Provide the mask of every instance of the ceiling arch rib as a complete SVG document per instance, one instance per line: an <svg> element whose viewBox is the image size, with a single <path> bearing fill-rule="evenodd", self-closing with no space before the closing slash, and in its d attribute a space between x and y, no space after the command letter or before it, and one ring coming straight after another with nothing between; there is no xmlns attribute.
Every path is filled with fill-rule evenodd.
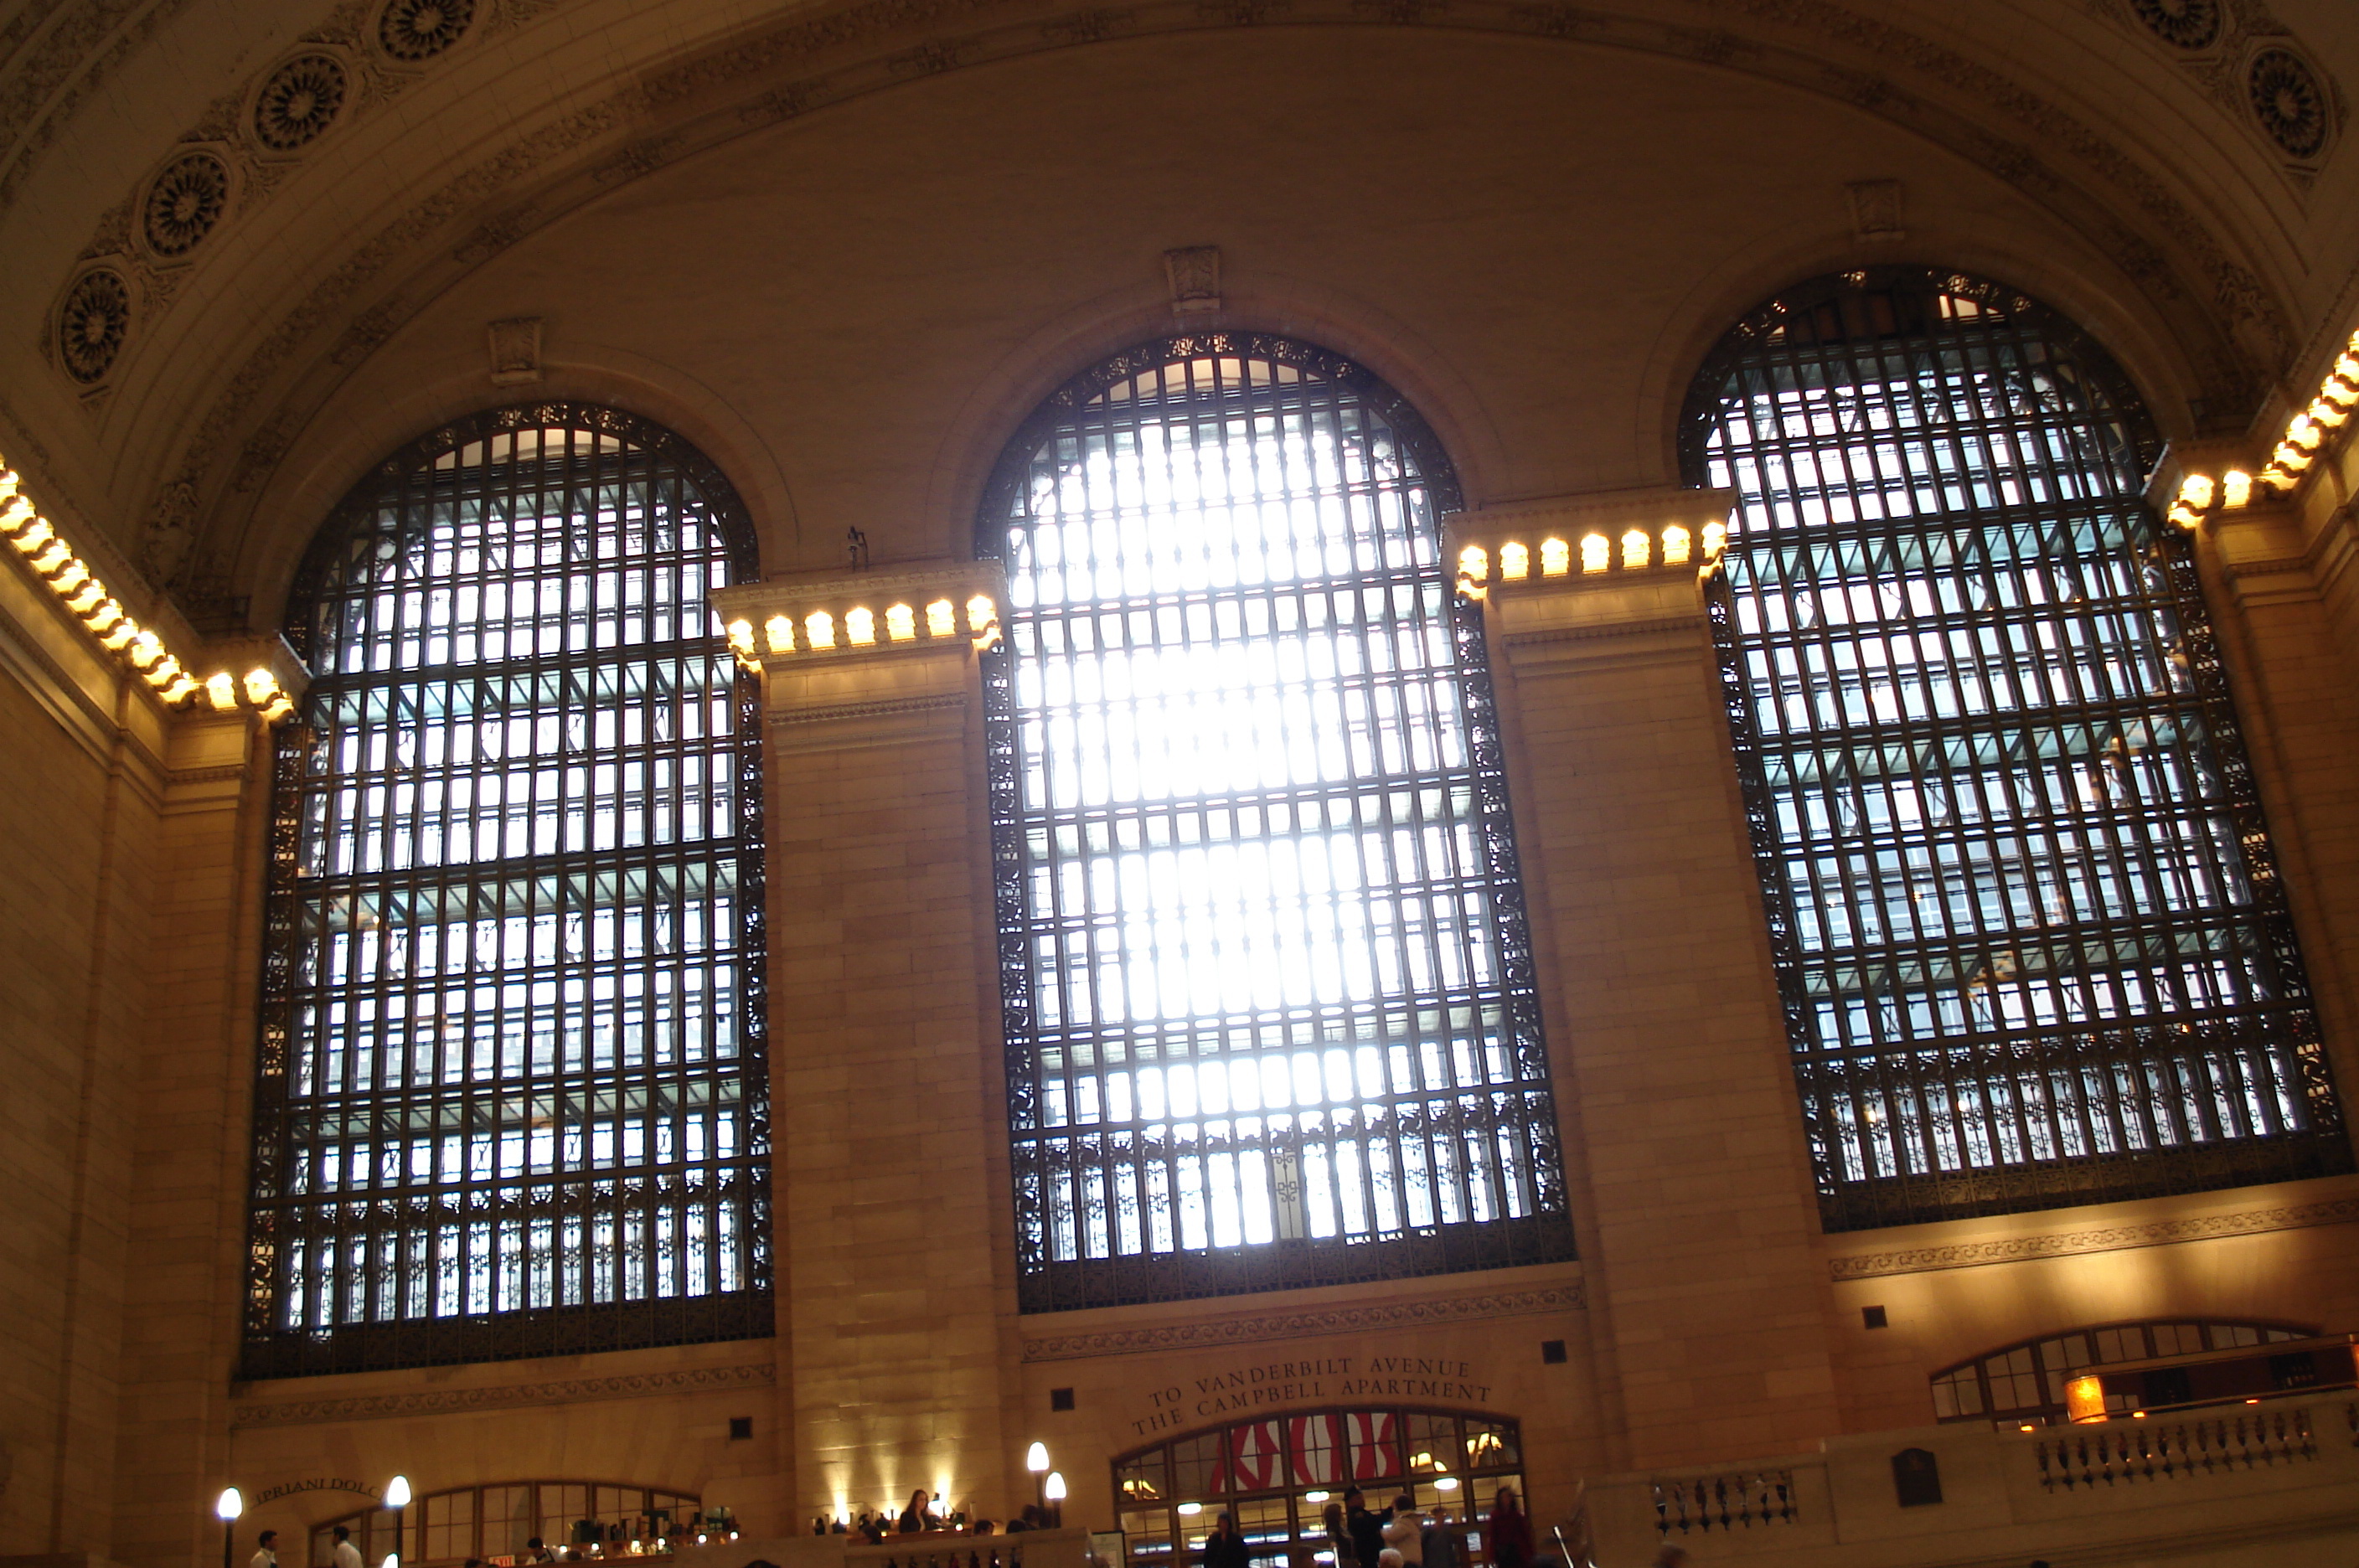
<svg viewBox="0 0 2359 1568"><path fill-rule="evenodd" d="M863 0L831 13L752 31L561 110L464 170L350 250L253 347L212 399L169 472L153 483L147 527L203 539L179 591L198 600L224 594L249 498L310 408L424 302L533 230L625 183L739 135L913 80L1044 50L1164 33L1274 23L1446 27L1640 50L1740 71L1850 102L1966 155L2078 227L2149 295L2219 404L2245 400L2290 354L2291 333L2267 287L2209 231L2182 195L2079 116L1948 46L1823 0L1725 0L1711 13L1733 26L1697 27L1645 16L1504 0L1458 0L1445 12L1409 1L1373 11L1356 0L1239 0L1219 6L1165 0L1116 11L971 0Z"/></svg>

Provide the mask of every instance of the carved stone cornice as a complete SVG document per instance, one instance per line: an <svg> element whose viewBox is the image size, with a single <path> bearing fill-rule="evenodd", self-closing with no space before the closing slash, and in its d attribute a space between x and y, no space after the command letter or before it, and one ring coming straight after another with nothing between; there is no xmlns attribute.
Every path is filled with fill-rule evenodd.
<svg viewBox="0 0 2359 1568"><path fill-rule="evenodd" d="M2359 1223L2359 1196L2306 1204L2027 1236L2017 1236L1841 1258L1830 1260L1830 1275L1836 1281L2017 1262L2340 1224Z"/></svg>
<svg viewBox="0 0 2359 1568"><path fill-rule="evenodd" d="M667 1397L767 1388L776 1384L776 1366L767 1364L695 1367L603 1377L462 1388L433 1388L391 1394L292 1402L240 1403L233 1407L231 1423L234 1429L283 1426L559 1405L611 1399Z"/></svg>
<svg viewBox="0 0 2359 1568"><path fill-rule="evenodd" d="M1211 1348L1264 1341L1414 1328L1484 1319L1582 1311L1587 1303L1581 1281L1564 1285L1462 1297L1338 1307L1288 1313L1202 1320L1024 1340L1023 1357L1027 1362L1129 1355L1180 1349Z"/></svg>
<svg viewBox="0 0 2359 1568"><path fill-rule="evenodd" d="M1113 11L1064 0L853 0L821 12L766 23L596 97L549 104L537 125L413 203L387 226L356 240L344 261L309 287L288 289L292 305L261 335L189 436L174 470L154 475L151 525L167 518L204 537L184 592L234 595L226 572L258 504L259 474L230 495L223 475L246 429L297 429L370 350L473 267L615 187L742 135L915 79L1101 41L1257 24L1270 6L1155 0ZM2178 317L2188 351L2220 385L2205 394L2233 399L2277 372L2291 340L2277 300L2168 181L2071 110L1947 43L1830 0L1723 0L1712 27L1693 27L1640 10L1495 0L1372 7L1363 0L1291 0L1288 23L1518 36L1696 60L1839 98L1944 146L2011 182L2123 267L2167 314ZM2247 354L2235 341L2238 326L2265 348Z"/></svg>

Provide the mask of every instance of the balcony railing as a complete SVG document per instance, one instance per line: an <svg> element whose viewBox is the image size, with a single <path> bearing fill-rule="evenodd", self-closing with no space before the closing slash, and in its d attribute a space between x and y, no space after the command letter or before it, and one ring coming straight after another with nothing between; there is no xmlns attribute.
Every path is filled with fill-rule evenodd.
<svg viewBox="0 0 2359 1568"><path fill-rule="evenodd" d="M2092 1553L2170 1560L2174 1545L2195 1540L2281 1541L2285 1561L2311 1561L2306 1552L2359 1531L2359 1397L2345 1389L2330 1395L2215 1407L2105 1423L2003 1432L1961 1423L1828 1439L1817 1454L1609 1476L1588 1483L1580 1502L1578 1539L1568 1531L1568 1554L1580 1568L1645 1568L1666 1542L1686 1547L1699 1563L1741 1562L1767 1568L1904 1568L1912 1563L2075 1558Z"/></svg>

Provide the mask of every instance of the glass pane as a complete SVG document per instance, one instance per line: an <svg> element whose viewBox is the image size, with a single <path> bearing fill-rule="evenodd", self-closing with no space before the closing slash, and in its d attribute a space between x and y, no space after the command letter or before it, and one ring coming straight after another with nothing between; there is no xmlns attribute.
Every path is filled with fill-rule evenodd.
<svg viewBox="0 0 2359 1568"><path fill-rule="evenodd" d="M416 449L381 466L329 527L332 552L298 592L291 631L316 672L299 727L282 736L269 975L258 1097L255 1234L272 1269L268 1301L248 1325L248 1375L341 1370L769 1334L762 1008L745 933L758 913L758 725L705 596L740 570L738 549L664 432L549 428L495 431L430 459ZM605 1331L587 1327L586 1309L611 1309Z"/></svg>
<svg viewBox="0 0 2359 1568"><path fill-rule="evenodd" d="M1438 552L1436 485L1412 415L1354 367L1296 345L1258 339L1251 354L1189 354L1082 384L1039 416L1003 463L978 543L1010 572L1006 637L987 666L1002 770L995 780L1025 1305L1041 1309L1570 1258L1545 1053L1524 968L1504 785L1495 767L1478 618L1459 607Z"/></svg>
<svg viewBox="0 0 2359 1568"><path fill-rule="evenodd" d="M2031 301L1974 280L1895 267L1805 286L1756 312L1722 347L1690 403L1690 475L1741 496L1716 594L1740 757L1757 801L1756 851L1772 908L1798 1082L1828 1228L1841 1230L2276 1180L2350 1167L2308 991L2185 539L2158 524L2141 498L2155 437L2133 394L2103 354Z"/></svg>

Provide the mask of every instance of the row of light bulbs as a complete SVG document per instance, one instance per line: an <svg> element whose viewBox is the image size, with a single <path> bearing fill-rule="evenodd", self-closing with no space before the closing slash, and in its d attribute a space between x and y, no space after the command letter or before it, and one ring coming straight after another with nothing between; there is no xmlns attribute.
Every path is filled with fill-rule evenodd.
<svg viewBox="0 0 2359 1568"><path fill-rule="evenodd" d="M2359 409L2359 332L2354 332L2307 409L2290 419L2284 436L2257 475L2231 468L2216 477L2203 474L2186 474L2167 515L2180 528L2192 529L2215 510L2236 510L2252 504L2256 491L2280 496L2293 492L2329 443Z"/></svg>
<svg viewBox="0 0 2359 1568"><path fill-rule="evenodd" d="M1529 543L1510 539L1496 545L1496 578L1491 550L1480 544L1468 544L1460 550L1457 564L1460 589L1473 598L1484 598L1491 583L1527 581L1536 574L1545 579L1574 574L1576 548L1572 540L1552 536L1540 539L1536 556ZM1718 559L1725 544L1726 526L1714 521L1702 526L1700 539L1680 524L1667 525L1658 536L1643 528L1630 528L1619 539L1619 567L1635 571L1653 565L1680 566L1696 559L1700 542L1701 561L1707 564ZM1615 566L1615 542L1603 533L1590 532L1578 539L1578 572L1584 574L1606 572Z"/></svg>
<svg viewBox="0 0 2359 1568"><path fill-rule="evenodd" d="M921 638L918 611L907 603L897 603L885 609L881 620L875 609L863 605L846 609L841 619L825 608L810 612L799 622L786 614L770 615L760 628L761 648L775 655L908 642ZM980 648L987 646L998 634L996 605L988 594L972 595L964 606L965 630ZM923 637L932 640L959 635L959 607L946 597L925 605ZM741 661L750 666L759 661L756 627L751 619L738 618L725 626L729 644Z"/></svg>
<svg viewBox="0 0 2359 1568"><path fill-rule="evenodd" d="M292 715L294 702L267 667L255 667L240 679L224 670L199 680L169 650L157 632L134 619L26 495L20 476L0 459L0 534L22 555L34 573L104 649L120 657L168 708L192 705L201 695L213 709L227 712L246 705L275 724Z"/></svg>

